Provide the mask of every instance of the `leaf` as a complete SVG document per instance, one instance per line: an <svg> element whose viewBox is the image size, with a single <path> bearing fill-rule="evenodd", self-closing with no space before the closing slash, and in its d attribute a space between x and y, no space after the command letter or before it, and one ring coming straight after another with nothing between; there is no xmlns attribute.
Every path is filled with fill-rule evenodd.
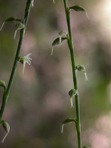
<svg viewBox="0 0 111 148"><path fill-rule="evenodd" d="M5 22L13 22L11 21L21 22L21 20L16 18L11 17L7 19L6 18Z"/></svg>
<svg viewBox="0 0 111 148"><path fill-rule="evenodd" d="M73 89L71 89L68 93L71 98L77 94L77 90Z"/></svg>
<svg viewBox="0 0 111 148"><path fill-rule="evenodd" d="M60 38L59 37L57 38L53 41L52 46L55 46L60 44ZM68 38L66 37L61 37L61 43Z"/></svg>
<svg viewBox="0 0 111 148"><path fill-rule="evenodd" d="M67 40L67 37L61 37L61 36L57 38L53 41L52 45L51 54L52 56L53 54L53 47L59 45L60 44L65 40Z"/></svg>
<svg viewBox="0 0 111 148"><path fill-rule="evenodd" d="M83 146L83 148L91 148L88 146Z"/></svg>
<svg viewBox="0 0 111 148"><path fill-rule="evenodd" d="M4 88L5 91L6 89L6 85L5 81L1 80L0 81L0 86Z"/></svg>
<svg viewBox="0 0 111 148"><path fill-rule="evenodd" d="M69 123L76 122L76 120L69 118L66 119L62 122L61 131L62 134L64 130L64 125L68 124Z"/></svg>
<svg viewBox="0 0 111 148"><path fill-rule="evenodd" d="M62 122L62 124L66 124L74 122L76 122L74 119L68 118L66 119Z"/></svg>
<svg viewBox="0 0 111 148"><path fill-rule="evenodd" d="M10 127L9 123L3 120L2 123L2 125L3 127L6 132L5 136L4 137L1 142L3 143L10 131Z"/></svg>
<svg viewBox="0 0 111 148"><path fill-rule="evenodd" d="M11 17L7 19L2 23L2 24L0 28L0 32L4 26L6 22L22 22L22 20L12 17Z"/></svg>
<svg viewBox="0 0 111 148"><path fill-rule="evenodd" d="M86 11L85 8L78 5L74 5L74 6L69 7L69 9L72 9L78 12L79 11L84 11L85 12Z"/></svg>

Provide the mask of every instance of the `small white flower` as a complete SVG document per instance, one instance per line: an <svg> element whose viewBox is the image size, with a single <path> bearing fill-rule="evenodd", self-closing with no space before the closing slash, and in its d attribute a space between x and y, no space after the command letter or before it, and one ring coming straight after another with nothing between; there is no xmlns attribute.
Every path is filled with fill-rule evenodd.
<svg viewBox="0 0 111 148"><path fill-rule="evenodd" d="M23 65L23 72L24 74L26 64L31 65L31 60L33 59L29 56L33 53L30 53L25 56L19 59L19 60Z"/></svg>

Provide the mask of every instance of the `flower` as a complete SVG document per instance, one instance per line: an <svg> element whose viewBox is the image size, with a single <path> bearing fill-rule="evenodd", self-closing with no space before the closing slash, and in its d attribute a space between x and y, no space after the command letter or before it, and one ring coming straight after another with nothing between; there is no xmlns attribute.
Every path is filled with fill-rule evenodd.
<svg viewBox="0 0 111 148"><path fill-rule="evenodd" d="M23 74L25 70L25 66L26 64L31 65L31 60L33 59L29 56L33 53L30 53L25 56L21 58L19 58L19 62L23 64Z"/></svg>

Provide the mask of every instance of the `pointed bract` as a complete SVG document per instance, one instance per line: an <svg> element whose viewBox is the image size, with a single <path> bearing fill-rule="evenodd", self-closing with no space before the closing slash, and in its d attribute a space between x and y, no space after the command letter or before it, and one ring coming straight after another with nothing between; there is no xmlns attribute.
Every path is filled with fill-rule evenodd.
<svg viewBox="0 0 111 148"><path fill-rule="evenodd" d="M4 88L5 91L6 89L6 85L5 81L1 80L0 81L0 86Z"/></svg>
<svg viewBox="0 0 111 148"><path fill-rule="evenodd" d="M78 5L74 5L74 6L69 7L69 9L72 9L76 11L86 11L84 7Z"/></svg>
<svg viewBox="0 0 111 148"><path fill-rule="evenodd" d="M66 124L74 122L76 122L76 120L71 118L69 118L65 119L62 123L62 124Z"/></svg>

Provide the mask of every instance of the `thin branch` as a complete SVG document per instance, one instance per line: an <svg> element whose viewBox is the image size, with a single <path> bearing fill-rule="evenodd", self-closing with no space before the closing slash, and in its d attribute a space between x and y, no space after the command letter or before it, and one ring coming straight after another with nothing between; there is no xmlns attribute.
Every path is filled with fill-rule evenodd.
<svg viewBox="0 0 111 148"><path fill-rule="evenodd" d="M2 105L1 104L0 115L0 120L2 120L2 117L7 103L8 99L12 84L13 84L15 74L17 67L19 56L21 49L24 37L27 24L30 12L30 10L32 6L32 1L34 0L27 0L25 11L24 18L23 17L23 22L25 26L25 27L20 30L20 35L17 49L14 62L13 65L11 73L8 84L6 91L3 96Z"/></svg>
<svg viewBox="0 0 111 148"><path fill-rule="evenodd" d="M78 90L77 82L77 78L75 68L75 61L74 48L72 34L71 26L70 21L70 11L67 4L67 0L62 0L64 1L64 5L66 17L68 30L68 45L70 50L71 62L72 67L73 81L74 89L77 90ZM82 148L81 135L81 128L80 113L80 105L79 96L77 93L75 96L76 112L76 119L77 123L76 121L77 136L78 144L78 148Z"/></svg>

